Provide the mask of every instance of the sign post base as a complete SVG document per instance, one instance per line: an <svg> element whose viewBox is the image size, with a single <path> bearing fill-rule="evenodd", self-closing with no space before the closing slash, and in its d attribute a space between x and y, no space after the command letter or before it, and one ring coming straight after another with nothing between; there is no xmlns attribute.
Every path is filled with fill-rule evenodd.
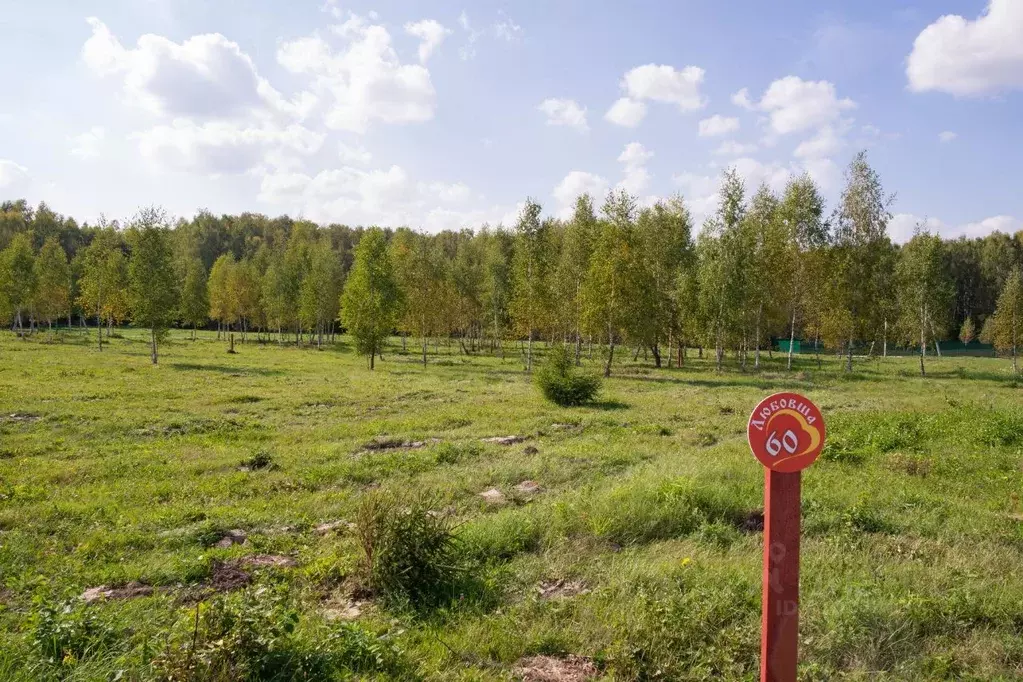
<svg viewBox="0 0 1023 682"><path fill-rule="evenodd" d="M761 657L761 682L795 682L796 678L798 647L800 508L801 475L800 471L785 473L765 469L764 555Z"/></svg>

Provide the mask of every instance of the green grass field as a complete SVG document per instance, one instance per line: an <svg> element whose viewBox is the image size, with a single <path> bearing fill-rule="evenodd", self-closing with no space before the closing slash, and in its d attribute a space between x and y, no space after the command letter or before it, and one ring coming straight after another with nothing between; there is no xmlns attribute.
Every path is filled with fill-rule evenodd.
<svg viewBox="0 0 1023 682"><path fill-rule="evenodd" d="M777 354L760 373L716 372L692 351L686 369L658 370L625 356L594 406L562 409L542 401L516 357L467 357L442 346L425 369L395 341L373 373L345 342L325 350L247 343L232 355L208 332L196 343L177 331L153 367L141 332L126 331L100 354L83 334L20 340L0 333L0 680L211 679L218 660L222 679L580 679L753 680L757 676L760 616L762 469L747 449L744 423L758 399L779 389L804 392L821 406L830 432L824 456L803 475L801 680L1023 679L1023 391L1006 360L972 358L931 360L927 379L918 378L916 358L860 359L850 376L829 356L820 372L809 355L789 374ZM352 527L367 495L426 505L455 528L459 583L426 609L378 597L356 586L363 548ZM87 588L128 586L132 593L85 601ZM408 446L367 450L376 439L394 439ZM510 434L526 438L509 446L481 440ZM540 484L539 492L515 489L526 480ZM488 501L479 493L499 490L504 500ZM230 542L234 529L244 531L244 542Z"/></svg>

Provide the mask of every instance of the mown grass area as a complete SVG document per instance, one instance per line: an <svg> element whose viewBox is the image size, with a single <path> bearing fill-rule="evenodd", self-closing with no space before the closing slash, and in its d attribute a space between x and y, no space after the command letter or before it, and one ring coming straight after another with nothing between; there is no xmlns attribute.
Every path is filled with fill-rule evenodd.
<svg viewBox="0 0 1023 682"><path fill-rule="evenodd" d="M1018 679L1023 676L1023 392L1005 360L973 358L931 360L926 380L917 376L916 358L858 359L856 373L844 375L837 360L802 357L791 374L777 355L758 373L720 372L691 353L686 369L656 370L627 356L592 406L561 409L542 400L517 359L448 354L443 344L425 369L395 341L373 373L345 342L325 350L240 343L232 355L208 333L195 343L176 332L154 368L142 333L126 331L101 353L81 334L20 340L0 333L0 679L392 679L495 680L512 678L525 656L586 656L589 673L603 679L756 679L759 651L762 471L744 441L747 413L766 393L786 389L804 392L822 407L830 435L824 455L805 475L800 679ZM446 583L431 583L429 598L368 590L364 578L366 537L351 525L367 518L367 500L396 500L397 515L430 509L405 534L452 530ZM99 585L136 591L85 601L82 593ZM509 434L526 438L509 446L481 439ZM495 488L504 498L492 503L479 494ZM524 480L539 483L539 492L516 489ZM244 542L223 540L233 530L244 531ZM401 447L366 448L384 440Z"/></svg>

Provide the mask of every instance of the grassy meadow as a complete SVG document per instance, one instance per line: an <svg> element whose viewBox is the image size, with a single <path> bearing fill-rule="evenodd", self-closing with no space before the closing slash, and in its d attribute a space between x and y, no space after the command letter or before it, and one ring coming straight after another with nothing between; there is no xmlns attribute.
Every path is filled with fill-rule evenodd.
<svg viewBox="0 0 1023 682"><path fill-rule="evenodd" d="M804 392L821 407L829 430L825 453L803 477L801 680L1023 680L1023 390L1006 359L948 358L929 360L927 379L918 377L917 358L859 359L850 375L829 355L820 370L809 355L789 374L777 353L759 373L739 371L732 358L722 374L691 351L685 369L659 369L624 352L596 405L563 409L541 400L511 343L508 358L460 355L457 342L433 349L425 369L414 345L404 355L396 339L372 372L345 340L324 349L239 342L234 355L208 331L195 342L177 330L152 367L144 332L125 330L97 353L94 333L38 334L24 341L0 332L0 680L294 679L526 680L756 680L760 617L762 468L748 451L744 430L749 411L765 394L783 389ZM458 564L444 590L419 603L374 594L357 581L368 548L357 523L373 512L366 499L397 500L398 510L430 510L416 521L454 530L445 558ZM510 445L483 439L518 435Z"/></svg>

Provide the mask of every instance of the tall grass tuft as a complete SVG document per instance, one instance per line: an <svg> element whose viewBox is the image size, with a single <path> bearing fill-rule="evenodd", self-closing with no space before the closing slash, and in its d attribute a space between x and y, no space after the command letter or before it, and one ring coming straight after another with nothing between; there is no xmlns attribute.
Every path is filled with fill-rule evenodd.
<svg viewBox="0 0 1023 682"><path fill-rule="evenodd" d="M362 579L364 587L395 605L407 605L418 610L441 605L454 597L463 571L461 551L451 524L444 516L433 511L430 497L419 495L402 498L376 493L365 496L358 508L356 520L356 533L362 552Z"/></svg>

